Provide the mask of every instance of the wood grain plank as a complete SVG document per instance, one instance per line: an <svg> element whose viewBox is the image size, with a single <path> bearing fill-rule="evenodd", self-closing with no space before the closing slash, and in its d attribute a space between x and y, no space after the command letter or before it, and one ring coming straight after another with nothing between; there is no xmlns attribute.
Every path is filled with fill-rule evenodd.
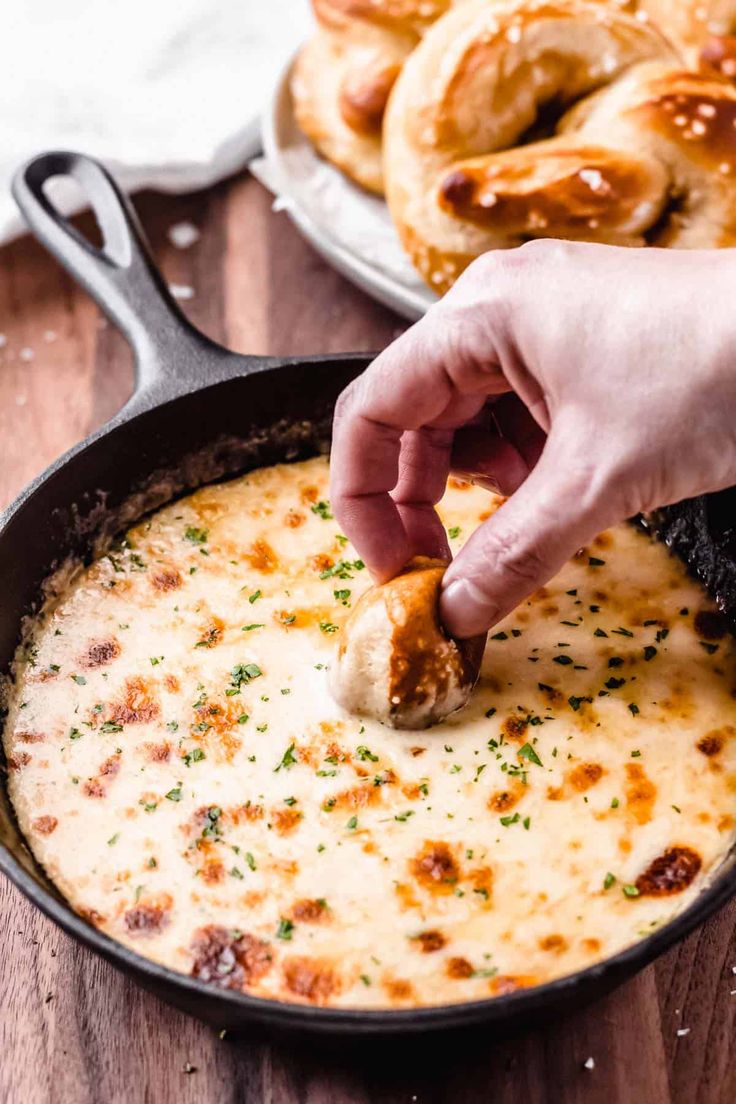
<svg viewBox="0 0 736 1104"><path fill-rule="evenodd" d="M650 969L592 1007L506 1039L490 1033L461 1041L427 1037L411 1047L364 1044L362 1049L220 1039L214 1031L170 1008L66 937L0 878L0 1102L12 1104L132 1104L163 1101L274 1104L633 1104L731 1104L736 1098L736 1066L730 1054L736 1032L735 906L726 910ZM206 333L242 352L288 354L379 348L400 332L405 324L347 284L309 249L283 214L273 215L269 195L251 178L244 176L206 192L176 199L144 194L136 201L157 258L169 282L193 288L194 296L181 306ZM30 476L121 406L132 387L131 355L124 342L90 302L39 248L26 239L0 251L0 330L8 339L0 354L0 431L3 443L0 501L5 504ZM171 225L182 220L194 222L202 236L190 249L178 250L168 240ZM22 359L22 348L33 348L33 359ZM690 1027L688 1036L676 1036L678 1027Z"/></svg>

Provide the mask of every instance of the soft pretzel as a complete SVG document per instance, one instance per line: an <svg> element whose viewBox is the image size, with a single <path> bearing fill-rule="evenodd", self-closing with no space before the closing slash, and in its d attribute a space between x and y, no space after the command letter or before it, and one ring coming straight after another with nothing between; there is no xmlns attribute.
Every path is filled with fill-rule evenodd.
<svg viewBox="0 0 736 1104"><path fill-rule="evenodd" d="M297 122L321 153L363 187L380 194L383 190L381 129L388 96L405 60L429 25L445 13L456 0L312 0L318 26L315 34L299 53L292 80L292 91Z"/></svg>
<svg viewBox="0 0 736 1104"><path fill-rule="evenodd" d="M690 67L699 68L708 73L718 73L730 79L736 79L736 0L640 0L639 9L647 14L674 43Z"/></svg>
<svg viewBox="0 0 736 1104"><path fill-rule="evenodd" d="M628 245L661 244L682 247L717 247L734 243L736 131L733 126L736 90L724 81L682 71L666 42L651 24L611 6L585 0L526 0L491 11L483 0L473 0L435 25L412 55L394 89L385 125L387 198L400 238L422 276L441 294L476 256L491 249L511 247L538 236L577 239ZM526 140L549 104L572 105L580 105L560 122L553 137L530 143ZM646 58L660 63L639 67Z"/></svg>
<svg viewBox="0 0 736 1104"><path fill-rule="evenodd" d="M351 712L375 718L395 728L416 729L429 727L466 704L478 677L485 644L485 635L462 641L454 641L446 635L440 623L438 609L440 587L446 564L426 557L415 557L399 575L389 582L371 588L361 596L344 627L340 646L330 674L331 691L338 703Z"/></svg>

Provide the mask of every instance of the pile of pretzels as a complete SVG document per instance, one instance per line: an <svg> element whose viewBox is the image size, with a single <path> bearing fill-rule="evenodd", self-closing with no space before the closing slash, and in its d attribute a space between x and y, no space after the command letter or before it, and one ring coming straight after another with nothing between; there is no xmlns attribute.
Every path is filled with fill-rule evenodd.
<svg viewBox="0 0 736 1104"><path fill-rule="evenodd" d="M301 52L293 72L292 90L298 123L320 153L366 190L384 195L401 240L416 269L438 294L444 293L478 254L541 237L678 248L719 248L736 244L736 0L313 0L318 30Z"/></svg>

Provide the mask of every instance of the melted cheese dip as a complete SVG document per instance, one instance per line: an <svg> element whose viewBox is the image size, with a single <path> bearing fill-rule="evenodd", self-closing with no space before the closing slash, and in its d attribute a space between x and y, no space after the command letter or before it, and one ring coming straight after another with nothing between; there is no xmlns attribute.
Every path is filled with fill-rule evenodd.
<svg viewBox="0 0 736 1104"><path fill-rule="evenodd" d="M327 693L327 672L347 613L370 579L329 513L324 459L260 470L178 501L132 530L119 548L80 573L26 647L5 732L12 800L34 853L72 905L98 927L144 956L217 985L276 999L368 1008L424 1005L489 997L585 968L646 935L692 900L732 843L736 802L736 757L733 642L703 593L662 546L626 525L604 534L492 633L477 691L465 710L425 733L401 733L343 713ZM455 549L498 504L483 491L453 483L439 508Z"/></svg>

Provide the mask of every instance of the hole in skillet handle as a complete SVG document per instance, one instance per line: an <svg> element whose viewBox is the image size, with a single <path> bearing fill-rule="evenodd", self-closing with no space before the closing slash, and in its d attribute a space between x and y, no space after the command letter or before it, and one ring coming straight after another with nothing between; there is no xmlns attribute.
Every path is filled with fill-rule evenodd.
<svg viewBox="0 0 736 1104"><path fill-rule="evenodd" d="M55 151L39 155L18 169L12 183L13 194L34 235L85 289L131 344L136 359L137 393L126 409L127 413L192 390L205 383L245 374L269 363L269 359L237 356L208 339L191 325L173 299L153 259L134 208L105 167L90 157L75 152ZM59 178L74 182L89 204L100 228L102 241L99 246L90 241L55 207L47 186Z"/></svg>

